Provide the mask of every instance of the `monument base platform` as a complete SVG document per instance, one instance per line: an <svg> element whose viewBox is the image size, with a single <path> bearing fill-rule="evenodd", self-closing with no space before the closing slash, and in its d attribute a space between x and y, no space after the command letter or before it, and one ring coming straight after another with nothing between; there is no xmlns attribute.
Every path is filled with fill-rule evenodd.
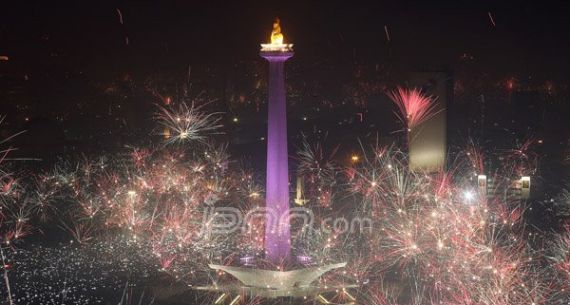
<svg viewBox="0 0 570 305"><path fill-rule="evenodd" d="M266 299L287 298L293 298L314 299L321 302L325 299L322 294L329 293L347 293L346 288L354 288L358 286L354 285L337 285L333 286L312 284L326 272L346 266L346 262L322 266L306 268L286 271L257 269L230 266L216 265L211 264L210 268L228 273L237 279L239 282L221 285L216 285L201 287L195 287L196 290L202 290L221 293L216 304L222 304L224 299L232 295L237 298L242 297L262 298ZM350 301L348 304L354 303Z"/></svg>

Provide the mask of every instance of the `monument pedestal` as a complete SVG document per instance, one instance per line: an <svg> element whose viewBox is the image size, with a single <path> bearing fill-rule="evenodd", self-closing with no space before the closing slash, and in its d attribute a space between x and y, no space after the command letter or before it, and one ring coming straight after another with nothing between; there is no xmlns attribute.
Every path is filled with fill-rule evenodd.
<svg viewBox="0 0 570 305"><path fill-rule="evenodd" d="M331 292L345 291L345 289L357 287L355 285L333 286L325 286L312 284L316 281L324 274L332 270L345 267L347 263L338 263L323 266L299 269L287 271L278 271L218 265L209 265L212 269L225 272L233 276L239 283L220 286L201 287L195 288L201 290L216 291L228 295L246 295L252 297L258 297L270 299L289 297L294 298L323 298L321 294Z"/></svg>

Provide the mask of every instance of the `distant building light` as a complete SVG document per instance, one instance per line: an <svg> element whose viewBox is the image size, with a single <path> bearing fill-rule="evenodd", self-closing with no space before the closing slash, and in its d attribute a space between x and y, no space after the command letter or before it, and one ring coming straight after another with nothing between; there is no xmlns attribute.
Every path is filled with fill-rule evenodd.
<svg viewBox="0 0 570 305"><path fill-rule="evenodd" d="M255 257L253 256L243 256L245 257L241 257L240 260L241 263L246 266L255 266Z"/></svg>
<svg viewBox="0 0 570 305"><path fill-rule="evenodd" d="M165 139L169 139L171 137L171 133L169 128L164 128L163 134L162 134Z"/></svg>
<svg viewBox="0 0 570 305"><path fill-rule="evenodd" d="M311 257L306 255L299 255L298 254L297 259L301 264L310 264L312 261Z"/></svg>
<svg viewBox="0 0 570 305"><path fill-rule="evenodd" d="M530 176L523 176L520 181L521 183L521 197L524 199L528 199L530 196L530 191L531 183Z"/></svg>
<svg viewBox="0 0 570 305"><path fill-rule="evenodd" d="M524 176L522 177L521 178L521 188L525 189L525 188L529 189L530 187L530 177L528 176Z"/></svg>
<svg viewBox="0 0 570 305"><path fill-rule="evenodd" d="M485 195L487 191L487 176L485 175L478 175L478 179L477 177L479 192L484 195Z"/></svg>

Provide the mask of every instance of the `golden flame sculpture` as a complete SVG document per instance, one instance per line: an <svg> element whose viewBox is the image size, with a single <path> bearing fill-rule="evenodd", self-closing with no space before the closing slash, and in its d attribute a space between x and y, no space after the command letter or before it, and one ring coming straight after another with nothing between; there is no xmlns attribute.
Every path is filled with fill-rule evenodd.
<svg viewBox="0 0 570 305"><path fill-rule="evenodd" d="M261 44L261 51L278 52L288 52L292 51L293 44L284 44L284 37L281 32L280 19L276 18L274 22L270 38L271 43L265 44Z"/></svg>
<svg viewBox="0 0 570 305"><path fill-rule="evenodd" d="M271 44L282 45L283 43L283 35L281 32L280 22L279 18L276 18L273 24L273 28L270 39L271 40Z"/></svg>

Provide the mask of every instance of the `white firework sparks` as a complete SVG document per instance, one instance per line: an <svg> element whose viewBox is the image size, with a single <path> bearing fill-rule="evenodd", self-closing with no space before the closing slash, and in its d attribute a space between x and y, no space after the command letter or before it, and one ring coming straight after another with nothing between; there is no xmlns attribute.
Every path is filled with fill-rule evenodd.
<svg viewBox="0 0 570 305"><path fill-rule="evenodd" d="M183 102L177 109L160 107L160 111L157 116L159 124L165 128L162 134L165 138L167 144L192 142L193 141L204 142L209 135L216 133L221 126L219 113L205 113L201 111L201 107L197 106L193 103L189 106Z"/></svg>

